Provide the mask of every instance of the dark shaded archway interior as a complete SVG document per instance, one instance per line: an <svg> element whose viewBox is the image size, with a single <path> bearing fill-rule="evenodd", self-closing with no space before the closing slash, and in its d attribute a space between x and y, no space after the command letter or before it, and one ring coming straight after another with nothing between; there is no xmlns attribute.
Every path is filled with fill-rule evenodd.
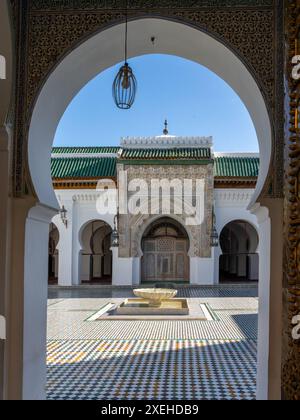
<svg viewBox="0 0 300 420"><path fill-rule="evenodd" d="M111 239L112 230L109 225L102 221L94 221L86 226L82 234L82 239L83 249L80 257L81 259L81 278L82 284L93 284L112 285L112 262Z"/></svg>
<svg viewBox="0 0 300 420"><path fill-rule="evenodd" d="M49 254L48 277L48 281L49 285L57 285L58 283L58 278L59 256L59 252L57 248L59 240L59 232L56 226L55 226L52 222L50 226L49 241Z"/></svg>
<svg viewBox="0 0 300 420"><path fill-rule="evenodd" d="M226 225L223 229L220 236L220 245L222 250L222 254L220 258L220 281L223 282L251 281L256 282L259 280L259 258L258 249L259 239L257 231L252 225L245 221L237 220Z"/></svg>

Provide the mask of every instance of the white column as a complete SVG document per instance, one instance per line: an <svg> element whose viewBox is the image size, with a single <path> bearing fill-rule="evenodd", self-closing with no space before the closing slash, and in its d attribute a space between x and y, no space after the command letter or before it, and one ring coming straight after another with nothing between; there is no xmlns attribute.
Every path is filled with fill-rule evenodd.
<svg viewBox="0 0 300 420"><path fill-rule="evenodd" d="M208 258L190 257L190 281L191 285L200 285L205 286L214 284L214 258Z"/></svg>
<svg viewBox="0 0 300 420"><path fill-rule="evenodd" d="M113 265L112 276L112 286L133 286L133 258L119 258L119 248L112 248Z"/></svg>
<svg viewBox="0 0 300 420"><path fill-rule="evenodd" d="M38 205L30 211L26 222L25 239L24 282L24 314L23 347L23 399L28 400L43 400L46 396L46 336L47 314L48 267L47 263L48 257L49 225L55 213L55 209Z"/></svg>
<svg viewBox="0 0 300 420"><path fill-rule="evenodd" d="M60 205L64 205L67 211L67 217L68 223L66 227L59 216L55 217L54 222L58 228L59 232L59 242L58 246L59 256L59 269L58 282L59 286L72 286L73 282L72 273L72 260L73 238L73 204L72 200L65 200Z"/></svg>
<svg viewBox="0 0 300 420"><path fill-rule="evenodd" d="M271 264L271 222L268 209L264 207L258 207L252 212L257 216L259 227L260 253L259 270L259 311L258 334L258 353L257 376L257 400L268 400L269 392L269 360L270 346L269 335L272 327L270 324L270 292L271 288L270 279L271 272L270 268Z"/></svg>
<svg viewBox="0 0 300 420"><path fill-rule="evenodd" d="M80 202L72 199L73 204L72 219L72 277L72 285L79 286L84 278L82 278L82 264L83 264L81 252L82 251L81 244L80 232L81 226L79 220L79 215L78 217ZM89 268L88 271L89 273Z"/></svg>
<svg viewBox="0 0 300 420"><path fill-rule="evenodd" d="M139 286L141 283L141 258L139 257L133 259L133 286Z"/></svg>
<svg viewBox="0 0 300 420"><path fill-rule="evenodd" d="M237 275L240 277L246 277L247 275L247 255L239 255L237 258L238 265L237 270Z"/></svg>

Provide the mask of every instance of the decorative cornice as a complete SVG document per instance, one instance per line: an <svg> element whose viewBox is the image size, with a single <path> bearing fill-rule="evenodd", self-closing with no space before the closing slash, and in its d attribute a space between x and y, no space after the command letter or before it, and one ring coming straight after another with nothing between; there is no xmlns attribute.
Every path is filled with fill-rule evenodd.
<svg viewBox="0 0 300 420"><path fill-rule="evenodd" d="M121 139L121 146L123 149L127 149L131 148L136 149L157 148L161 149L182 148L211 148L213 145L213 137L188 137L166 136L159 136L157 137L135 137L129 138L129 137Z"/></svg>
<svg viewBox="0 0 300 420"><path fill-rule="evenodd" d="M95 194L89 193L91 194L85 193L86 194L82 193L84 194L75 194L72 198L74 203L75 202L85 202L87 203L96 202L100 196L100 194L94 193Z"/></svg>
<svg viewBox="0 0 300 420"><path fill-rule="evenodd" d="M246 178L241 179L229 178L224 179L220 178L215 178L214 183L216 189L246 189L251 189L255 190L257 182L257 178L249 179L244 179Z"/></svg>
<svg viewBox="0 0 300 420"><path fill-rule="evenodd" d="M213 154L215 158L220 158L224 157L231 158L259 158L261 154L257 153L240 153L222 152L214 152Z"/></svg>
<svg viewBox="0 0 300 420"><path fill-rule="evenodd" d="M234 191L232 190L215 190L214 193L214 197L216 202L228 203L232 206L236 205L234 204L239 204L244 203L248 204L252 198L254 191L254 190L245 191L239 190Z"/></svg>

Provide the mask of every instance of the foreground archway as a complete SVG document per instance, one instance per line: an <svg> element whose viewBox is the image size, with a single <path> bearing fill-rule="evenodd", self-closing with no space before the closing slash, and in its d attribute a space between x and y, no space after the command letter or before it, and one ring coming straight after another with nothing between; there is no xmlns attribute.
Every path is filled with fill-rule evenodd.
<svg viewBox="0 0 300 420"><path fill-rule="evenodd" d="M129 38L130 51L129 56L134 57L150 53L176 55L190 60L205 66L226 81L240 97L250 114L257 133L261 157L260 172L255 195L253 199L253 204L263 189L269 170L272 153L272 130L268 110L260 89L251 73L243 63L231 50L211 36L199 30L187 25L167 20L151 18L133 21L130 25ZM53 72L46 82L39 96L35 105L30 126L28 145L29 166L32 180L38 197L41 202L52 207L56 206L57 202L53 191L50 170L50 157L54 137L58 124L68 105L80 90L94 77L104 70L122 61L124 53L121 41L124 33L124 25L117 25L94 36L82 44L67 56ZM154 33L158 40L154 51L151 40ZM34 159L37 154L40 159Z"/></svg>
<svg viewBox="0 0 300 420"><path fill-rule="evenodd" d="M120 41L123 35L124 25L118 25L96 35L81 45L68 55L54 71L46 82L36 102L31 121L29 132L28 153L29 167L33 184L39 200L42 205L33 211L29 218L26 240L27 247L35 239L41 241L45 231L44 225L47 221L44 208L48 208L48 224L53 216L53 210L58 208L56 198L53 191L50 173L50 158L53 139L59 121L69 103L82 87L92 78L105 69L121 61L123 53ZM261 160L260 174L252 204L256 201L262 190L268 174L272 152L272 130L267 108L262 94L254 78L244 64L232 51L212 37L187 25L159 19L142 19L132 23L130 44L132 57L153 52L153 46L149 41L154 31L160 40L155 52L176 55L198 62L216 73L232 87L241 98L251 115L257 134L260 146ZM44 397L40 385L45 379L44 358L45 354L44 338L37 340L23 332L28 358L34 349L39 349L38 355L28 366L25 377L29 379L32 367L38 364L40 375L33 389L29 389L29 380L22 382L27 394ZM265 261L266 269L261 269L265 280L262 287L265 293L261 295L261 306L267 309L260 325L261 336L270 333L268 308L270 303L270 255ZM269 394L269 346L264 344L261 352L259 349L260 378L258 382L259 398L267 398ZM30 269L35 252L41 252L34 249L29 255L25 255L25 281L33 277ZM262 212L265 216L260 219L266 230L265 241L266 250L270 245L270 225L269 214ZM29 303L28 296L37 294L33 282L28 281L25 299L25 308ZM37 265L33 276L43 279L45 275L43 267ZM38 306L34 309L38 312L42 308ZM41 328L42 322L37 325L37 330ZM38 217L40 224L34 223Z"/></svg>

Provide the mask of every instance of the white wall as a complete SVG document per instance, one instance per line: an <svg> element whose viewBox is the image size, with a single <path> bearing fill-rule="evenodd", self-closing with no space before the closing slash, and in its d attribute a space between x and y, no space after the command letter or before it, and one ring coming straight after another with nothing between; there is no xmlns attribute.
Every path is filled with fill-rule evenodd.
<svg viewBox="0 0 300 420"><path fill-rule="evenodd" d="M213 285L214 283L214 258L207 258L191 257L190 260L190 281L191 285L202 285L200 286Z"/></svg>
<svg viewBox="0 0 300 420"><path fill-rule="evenodd" d="M64 226L58 214L53 220L59 230L60 240L58 245L59 255L59 285L64 286L80 285L82 280L89 280L89 259L81 258L81 254L85 249L83 234L85 228L91 221L102 220L113 228L114 215L98 215L96 208L97 193L91 190L60 190L56 192L58 200L67 209L68 227ZM215 208L217 229L219 234L228 223L234 220L244 220L250 223L258 230L257 217L246 210L254 190L221 190L215 190ZM221 247L212 249L212 258L190 258L190 282L194 285L211 285L219 283L219 258L222 253ZM141 280L141 263L139 258L119 258L118 249L113 249L113 277L112 282L114 286L128 285L139 285Z"/></svg>
<svg viewBox="0 0 300 420"><path fill-rule="evenodd" d="M61 286L76 286L80 285L82 280L89 280L89 259L80 258L84 248L84 238L81 237L85 227L93 221L101 220L107 223L113 230L114 224L114 215L98 215L96 207L97 193L92 190L57 190L56 195L61 207L64 205L67 210L68 227L64 226L59 215L52 220L56 225L59 231L60 239L58 246L59 254L59 269L58 284ZM131 258L127 259L119 258L117 250L113 250L113 277L112 281L114 286L125 285L132 285L133 280L134 260Z"/></svg>

